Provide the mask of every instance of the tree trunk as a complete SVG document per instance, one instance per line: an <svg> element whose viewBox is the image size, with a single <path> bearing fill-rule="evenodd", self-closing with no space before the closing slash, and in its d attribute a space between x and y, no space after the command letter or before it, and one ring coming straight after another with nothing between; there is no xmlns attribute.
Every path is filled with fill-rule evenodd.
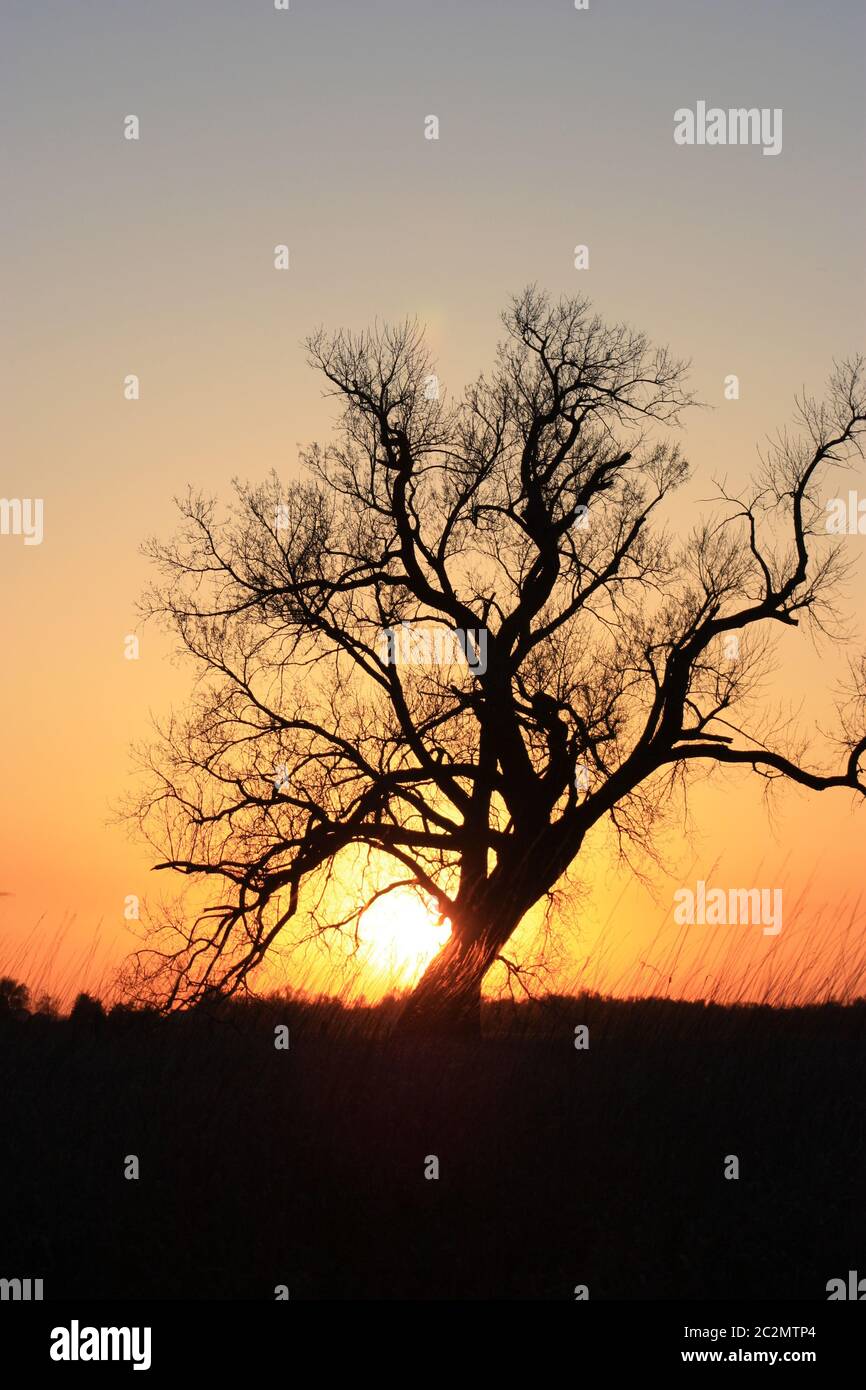
<svg viewBox="0 0 866 1390"><path fill-rule="evenodd" d="M424 972L410 996L398 1020L396 1031L398 1036L441 1036L478 1040L481 1036L481 988L483 979L494 959L498 949L487 936L468 943L457 936L452 935Z"/></svg>

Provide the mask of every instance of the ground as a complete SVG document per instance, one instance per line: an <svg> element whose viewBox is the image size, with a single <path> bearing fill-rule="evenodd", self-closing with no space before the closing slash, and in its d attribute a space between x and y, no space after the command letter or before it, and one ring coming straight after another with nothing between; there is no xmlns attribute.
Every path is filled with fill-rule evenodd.
<svg viewBox="0 0 866 1390"><path fill-rule="evenodd" d="M583 1284L592 1299L826 1299L826 1282L866 1266L866 1206L862 1201L866 1060L866 1005L790 1010L709 1007L654 1001L625 1003L586 997L515 1008L486 1005L482 1043L388 1039L389 1008L356 1013L290 1003L226 1009L221 1017L7 1020L0 1032L0 1276L43 1277L46 1297L272 1299L279 1284L295 1299L567 1299ZM283 1022L291 1029L289 1050L276 1050L274 1029ZM124 1178L126 1158L139 1157L140 1179ZM573 1046L579 1023L589 1025L588 1049ZM724 1178L732 1154L739 1159L739 1179ZM440 1178L424 1177L435 1154Z"/></svg>

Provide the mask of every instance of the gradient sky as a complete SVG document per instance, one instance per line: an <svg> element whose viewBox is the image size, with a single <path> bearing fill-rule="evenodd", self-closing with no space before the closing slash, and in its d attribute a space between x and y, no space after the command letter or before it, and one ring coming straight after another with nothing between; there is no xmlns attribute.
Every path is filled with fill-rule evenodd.
<svg viewBox="0 0 866 1390"><path fill-rule="evenodd" d="M263 0L5 2L2 21L3 443L0 496L45 498L45 543L0 536L3 768L0 847L0 963L58 991L95 985L132 944L122 913L124 895L154 893L149 851L107 822L129 783L128 746L189 687L157 631L144 630L139 662L124 661L122 644L148 573L139 544L172 528L172 497L190 482L224 494L232 476L296 475L298 446L327 435L333 416L298 344L317 323L333 328L416 314L426 322L445 386L454 391L490 363L504 303L531 280L556 293L587 293L608 319L626 318L693 361L693 388L713 408L687 417L684 443L697 475L679 514L687 526L714 473L741 483L756 465L756 444L789 420L795 391L820 392L834 358L864 347L864 62L866 17L859 3L602 3L579 13L568 0L376 3L293 0L287 14ZM855 948L840 936L838 903L857 921L863 824L844 793L787 796L770 827L759 790L733 774L695 801L697 837L671 847L674 887L718 866L714 883L783 885L790 905L809 884L806 903L773 942L751 927L749 965L726 967L726 988L754 996L756 980L789 975L812 953L824 973L853 977ZM610 868L589 887L571 963L589 959L592 981L611 984L645 959L651 983L675 948L673 931L654 941L672 890L659 879L660 906ZM784 147L775 159L754 148L680 148L673 143L673 111L696 104L783 108ZM786 638L776 691L810 727L826 712L824 690L840 652L816 654ZM694 930L675 988L697 993L724 943ZM123 118L133 112L142 123L139 142L123 140ZM275 243L291 247L291 271L273 270ZM741 400L722 399L726 374L740 375ZM850 598L862 630L864 567ZM141 400L123 400L126 374L140 375ZM575 244L590 246L590 270L573 269ZM424 140L426 115L439 116L440 140ZM862 467L849 483L866 491Z"/></svg>

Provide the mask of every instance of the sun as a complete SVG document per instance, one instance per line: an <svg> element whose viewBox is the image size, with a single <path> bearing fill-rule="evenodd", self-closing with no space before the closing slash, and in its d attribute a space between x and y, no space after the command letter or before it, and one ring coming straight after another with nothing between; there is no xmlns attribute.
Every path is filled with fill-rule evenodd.
<svg viewBox="0 0 866 1390"><path fill-rule="evenodd" d="M360 952L366 966L387 988L412 986L417 980L426 966L450 936L451 926L449 920L439 921L437 912L419 894L408 888L399 888L377 899L362 913L359 924Z"/></svg>

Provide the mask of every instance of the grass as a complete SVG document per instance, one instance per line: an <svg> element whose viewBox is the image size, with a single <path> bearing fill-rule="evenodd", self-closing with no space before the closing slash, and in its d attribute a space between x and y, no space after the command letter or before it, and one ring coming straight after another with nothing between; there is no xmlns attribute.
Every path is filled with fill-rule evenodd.
<svg viewBox="0 0 866 1390"><path fill-rule="evenodd" d="M866 1002L791 1008L688 1003L666 999L617 1000L586 995L485 1004L481 1044L391 1041L395 1000L368 1009L288 999L222 1005L218 1011L170 1018L117 1009L107 1017L6 1019L0 1031L0 1276L43 1277L46 1297L270 1299L283 1283L294 1299L573 1299L575 1285L587 1284L592 1299L824 1299L827 1280L866 1266L866 1221L862 1193L866 1107ZM290 1050L274 1049L274 1028L290 1027ZM740 1180L724 1179L726 1155L739 1156ZM589 1050L574 1049L575 1026L589 1027ZM140 1179L124 1179L124 1160L138 1155ZM423 1176L430 1155L439 1157L439 1180Z"/></svg>

